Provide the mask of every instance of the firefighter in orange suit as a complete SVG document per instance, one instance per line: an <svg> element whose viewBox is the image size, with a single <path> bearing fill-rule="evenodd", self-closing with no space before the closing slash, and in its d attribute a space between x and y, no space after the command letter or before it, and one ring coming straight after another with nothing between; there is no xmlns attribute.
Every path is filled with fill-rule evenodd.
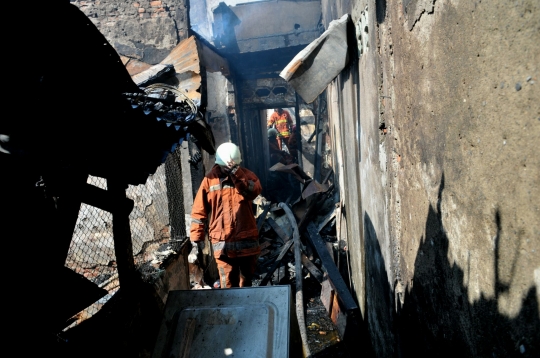
<svg viewBox="0 0 540 358"><path fill-rule="evenodd" d="M279 149L278 140L277 142L278 133L275 128L269 128L267 134L268 132L268 140L270 159L270 165L272 166L279 162L285 165L294 163L294 158L288 153Z"/></svg>
<svg viewBox="0 0 540 358"><path fill-rule="evenodd" d="M224 143L217 148L216 155L216 163L209 173L204 177L194 201L191 216L192 220L190 232L190 239L193 245L193 249L197 251L204 246L205 232L207 228L219 272L221 288L240 287L246 287L251 286L252 277L256 267L257 259L261 251L259 244L258 231L251 201L261 193L262 189L259 179L254 173L245 168L240 167L241 159L239 148L234 143Z"/></svg>
<svg viewBox="0 0 540 358"><path fill-rule="evenodd" d="M291 133L288 141L288 145L289 152L294 158L295 162L298 162L298 151L299 147L301 144L301 136L300 132L294 124L291 128Z"/></svg>
<svg viewBox="0 0 540 358"><path fill-rule="evenodd" d="M288 139L289 141L291 127L293 126L293 122L290 113L282 108L276 108L270 117L267 123L267 128L275 127L279 133L278 140L279 149L283 151L283 144L284 142L288 149Z"/></svg>

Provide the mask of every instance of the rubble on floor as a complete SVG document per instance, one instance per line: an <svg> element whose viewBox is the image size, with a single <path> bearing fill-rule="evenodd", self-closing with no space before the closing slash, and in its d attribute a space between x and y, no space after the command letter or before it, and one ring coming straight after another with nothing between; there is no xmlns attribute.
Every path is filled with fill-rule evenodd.
<svg viewBox="0 0 540 358"><path fill-rule="evenodd" d="M333 185L328 184L328 175L323 182L310 181L304 182L297 198L291 198L287 204L294 215L301 238L301 263L295 262L293 233L291 222L279 202L272 202L261 196L254 200L261 250L256 271L252 282L252 286L279 285L290 285L296 290L296 264L302 265L302 285L306 331L309 348L313 357L337 356L348 357L343 340L345 329L350 329L358 315L358 309L350 292L349 270L346 250L347 246L344 242L339 242L336 232L336 198ZM190 264L191 282L192 289L211 289L212 287L204 282L204 270L196 264ZM219 282L213 287L219 288Z"/></svg>

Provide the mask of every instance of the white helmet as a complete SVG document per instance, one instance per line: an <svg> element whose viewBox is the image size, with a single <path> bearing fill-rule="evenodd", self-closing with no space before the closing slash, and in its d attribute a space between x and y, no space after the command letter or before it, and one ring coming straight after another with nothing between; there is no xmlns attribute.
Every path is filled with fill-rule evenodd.
<svg viewBox="0 0 540 358"><path fill-rule="evenodd" d="M232 143L223 143L217 148L216 153L215 163L222 166L227 166L227 162L232 159L236 164L240 164L242 162L240 150L239 150L238 146Z"/></svg>

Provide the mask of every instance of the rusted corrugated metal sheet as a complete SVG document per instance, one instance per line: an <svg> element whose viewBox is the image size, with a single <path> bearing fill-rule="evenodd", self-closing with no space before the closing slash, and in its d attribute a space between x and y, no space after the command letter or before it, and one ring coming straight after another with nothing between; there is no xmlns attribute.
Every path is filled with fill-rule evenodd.
<svg viewBox="0 0 540 358"><path fill-rule="evenodd" d="M178 44L160 64L154 66L132 59L126 57L122 57L122 61L135 81L137 83L156 75L163 70L164 66L172 65L176 74L177 83L166 82L176 87L187 95L192 100L201 100L201 88L202 84L201 69L204 67L206 71L213 72L220 72L227 77L230 73L228 61L217 54L207 46L197 40L194 35Z"/></svg>
<svg viewBox="0 0 540 358"><path fill-rule="evenodd" d="M148 69L148 68L152 67L152 65L130 58L124 56L120 56L122 61L122 62L128 71L129 72L130 76L134 76Z"/></svg>
<svg viewBox="0 0 540 358"><path fill-rule="evenodd" d="M200 91L202 79L201 76L201 66L196 38L192 36L187 39L179 43L161 63L162 64L170 64L174 66L176 72L176 76L178 80L177 88L186 94L191 100L201 100L201 95Z"/></svg>
<svg viewBox="0 0 540 358"><path fill-rule="evenodd" d="M160 82L164 82L166 79L175 75L175 71L172 65L157 64L140 73L132 76L132 78L137 85L141 87L146 87L151 84Z"/></svg>

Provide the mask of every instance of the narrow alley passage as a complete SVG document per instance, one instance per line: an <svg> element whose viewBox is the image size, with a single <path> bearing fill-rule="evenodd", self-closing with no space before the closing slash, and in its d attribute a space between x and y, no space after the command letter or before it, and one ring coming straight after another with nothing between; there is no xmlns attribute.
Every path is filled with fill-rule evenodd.
<svg viewBox="0 0 540 358"><path fill-rule="evenodd" d="M457 356L476 357L540 357L540 159L536 147L540 140L540 5L539 1L377 0L58 0L31 4L11 23L4 56L11 55L6 102L11 114L0 121L0 187L4 212L1 222L8 268L16 270L5 276L9 293L6 350L20 356L47 354L57 357L183 357L204 356L377 357ZM227 289L226 259L242 257L238 286ZM237 153L224 161L217 149L231 144ZM215 214L224 208L221 195L231 201L226 215ZM211 174L215 182L196 198ZM222 226L209 229L215 216Z"/></svg>

